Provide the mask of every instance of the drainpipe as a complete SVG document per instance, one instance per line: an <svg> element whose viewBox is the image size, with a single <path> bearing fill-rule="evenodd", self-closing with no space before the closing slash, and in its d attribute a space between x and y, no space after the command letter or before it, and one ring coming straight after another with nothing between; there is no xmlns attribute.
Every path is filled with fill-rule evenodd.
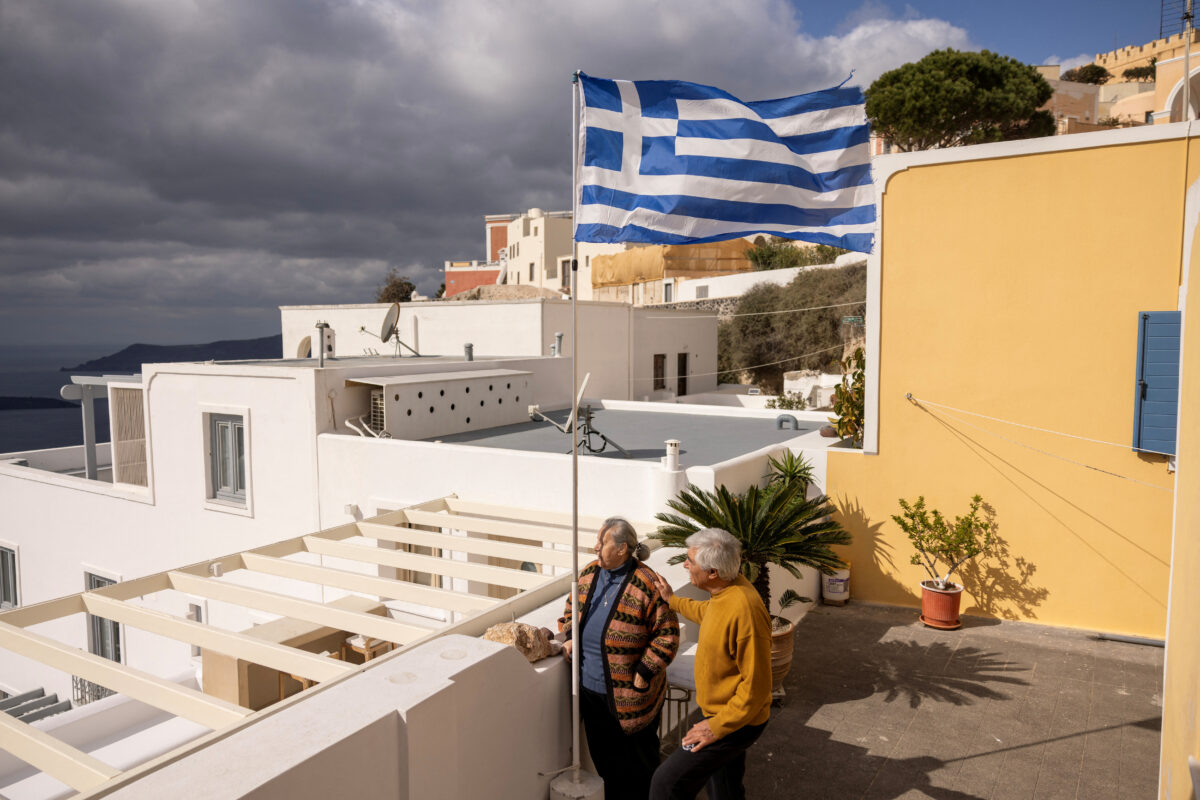
<svg viewBox="0 0 1200 800"><path fill-rule="evenodd" d="M464 343L464 361L473 361L473 343Z"/></svg>

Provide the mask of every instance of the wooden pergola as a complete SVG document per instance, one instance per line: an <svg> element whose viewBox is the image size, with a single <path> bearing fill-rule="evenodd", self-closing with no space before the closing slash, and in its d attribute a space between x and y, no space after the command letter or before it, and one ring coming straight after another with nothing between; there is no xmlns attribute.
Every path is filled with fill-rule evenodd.
<svg viewBox="0 0 1200 800"><path fill-rule="evenodd" d="M0 613L0 647L219 732L273 709L255 711L30 631L31 627L82 612L316 682L336 681L376 663L353 664L148 608L130 601L169 590L395 643L397 651L473 621L473 632L526 611L523 595L540 606L564 590L570 574L571 515L473 502L449 496L349 524L82 593ZM95 790L124 773L34 726L0 712L0 748L80 792ZM449 621L434 629L232 582L226 577L239 571L289 578L378 598L405 601L444 610ZM509 600L297 561L288 557L307 553L450 579L466 579L472 589L496 587L519 592ZM592 560L591 546L601 518L579 517L580 564ZM441 556L406 552L406 548L427 548ZM497 559L521 564L525 569L495 565ZM637 524L640 533L648 533L654 525ZM450 556L465 553L465 561Z"/></svg>

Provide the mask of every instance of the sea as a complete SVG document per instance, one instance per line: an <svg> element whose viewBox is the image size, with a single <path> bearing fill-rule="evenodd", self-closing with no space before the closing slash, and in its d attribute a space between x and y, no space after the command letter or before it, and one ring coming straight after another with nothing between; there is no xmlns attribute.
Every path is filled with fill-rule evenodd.
<svg viewBox="0 0 1200 800"><path fill-rule="evenodd" d="M59 392L62 386L69 383L71 374L100 374L61 371L61 367L71 367L118 351L125 345L108 343L74 345L35 345L12 348L0 348L0 396L61 398ZM82 414L78 408L0 410L0 454L79 445L83 444ZM97 442L109 441L108 402L103 400L95 403Z"/></svg>

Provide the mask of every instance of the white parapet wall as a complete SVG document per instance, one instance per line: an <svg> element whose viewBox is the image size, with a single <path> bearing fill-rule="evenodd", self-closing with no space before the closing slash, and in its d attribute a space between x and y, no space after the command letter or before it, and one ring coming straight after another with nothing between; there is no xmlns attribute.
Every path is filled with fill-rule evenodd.
<svg viewBox="0 0 1200 800"><path fill-rule="evenodd" d="M569 455L395 439L379 439L327 434L318 438L322 528L351 521L345 509L353 504L369 515L452 494L482 502L533 509L560 511L570 507L572 475ZM602 458L582 458L579 465L579 513L604 517L618 514L634 520L648 520L664 508L665 500L676 492L684 476L666 471L659 463ZM420 469L401 468L397 465L420 465Z"/></svg>
<svg viewBox="0 0 1200 800"><path fill-rule="evenodd" d="M410 800L430 798L531 798L547 796L551 771L570 764L569 671L561 657L531 665L515 648L467 636L449 635L409 651L382 658L376 666L348 680L314 688L299 702L281 704L278 710L181 759L153 771L108 796L115 798L175 797L182 792L192 800L251 798L382 797Z"/></svg>

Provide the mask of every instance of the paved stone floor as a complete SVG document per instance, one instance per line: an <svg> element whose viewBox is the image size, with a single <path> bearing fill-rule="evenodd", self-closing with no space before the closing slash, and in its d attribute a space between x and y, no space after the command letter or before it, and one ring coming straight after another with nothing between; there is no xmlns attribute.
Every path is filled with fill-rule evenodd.
<svg viewBox="0 0 1200 800"><path fill-rule="evenodd" d="M842 607L817 606L798 624L794 665L785 683L787 699L748 756L746 785L750 798L849 799L933 798L937 800L1059 798L1140 800L1156 797L1162 686L1163 649L1100 640L1082 631L964 617L964 628L949 633L920 626L915 609L852 604Z"/></svg>

